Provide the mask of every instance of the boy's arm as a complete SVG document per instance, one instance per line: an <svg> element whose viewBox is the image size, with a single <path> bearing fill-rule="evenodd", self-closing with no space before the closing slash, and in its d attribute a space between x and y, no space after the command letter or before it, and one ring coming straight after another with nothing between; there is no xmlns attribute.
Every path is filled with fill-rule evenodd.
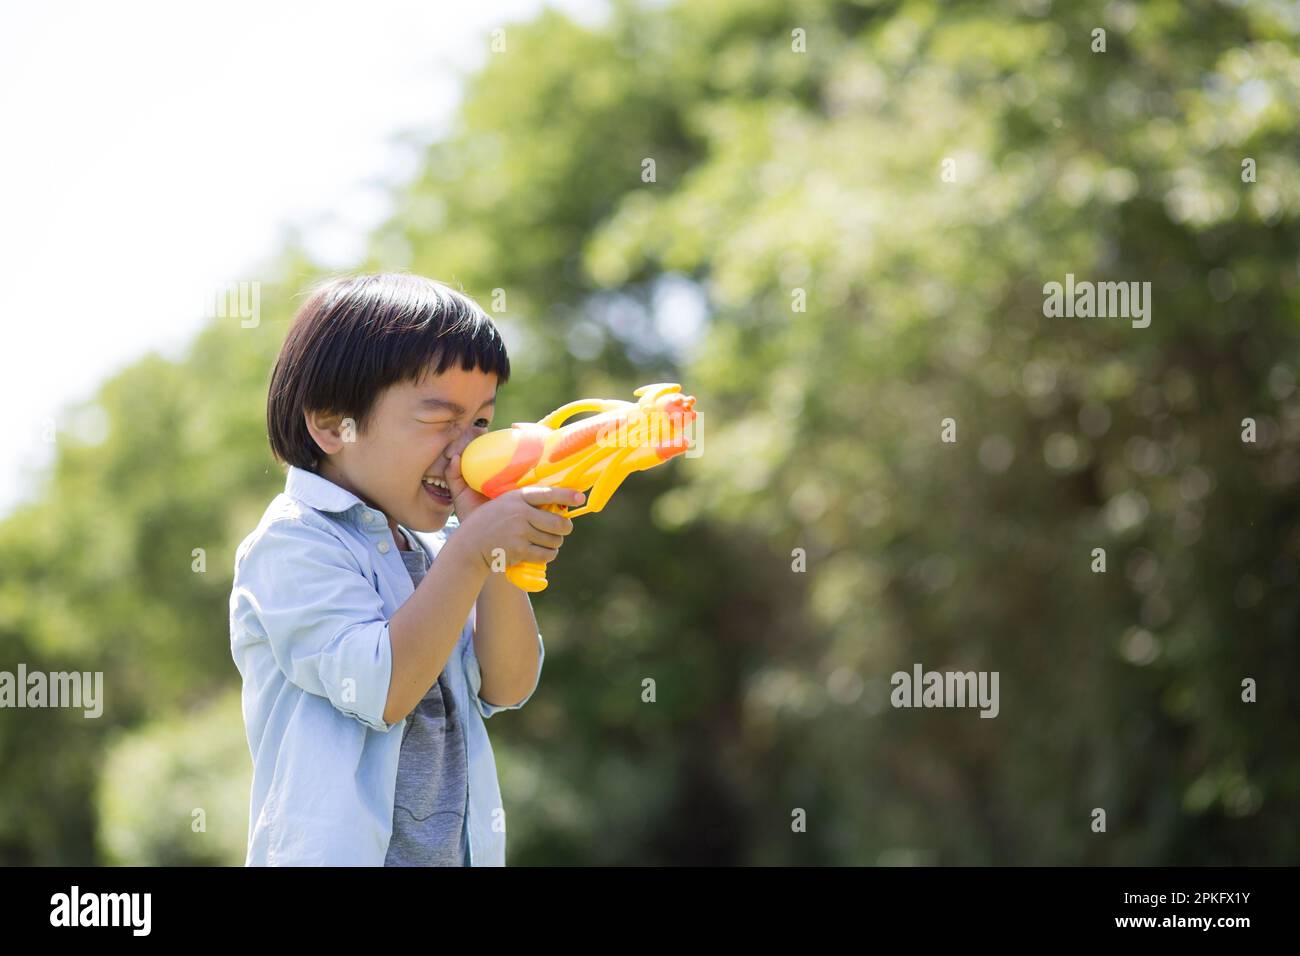
<svg viewBox="0 0 1300 956"><path fill-rule="evenodd" d="M383 733L393 726L383 718L391 677L391 654L389 626L379 594L339 536L326 526L284 517L269 523L241 550L237 558L231 598L231 625L252 638L265 640L278 667L288 679L303 690L328 699L337 710Z"/></svg>
<svg viewBox="0 0 1300 956"><path fill-rule="evenodd" d="M405 718L416 706L441 673L459 639L464 624L491 571L471 540L461 535L451 535L414 593L390 619L389 632L392 654L392 673L384 716L385 722L394 723Z"/></svg>
<svg viewBox="0 0 1300 956"><path fill-rule="evenodd" d="M528 594L511 583L504 573L490 573L478 599L476 607L476 624L473 636L475 654L479 663L481 675L479 697L492 707L510 707L525 699L537 685L540 665L538 627Z"/></svg>
<svg viewBox="0 0 1300 956"><path fill-rule="evenodd" d="M504 572L487 574L475 605L475 627L469 651L467 678L478 699L481 714L489 718L496 710L520 707L538 684L544 650L527 594L510 583ZM557 549L572 528L572 521L562 517L560 526L554 525L554 516L541 510L545 506L555 504L578 506L586 500L581 492L568 488L530 487L510 492L531 506L515 514L515 547L525 540L536 548ZM452 455L446 474L462 529L449 536L443 551L454 541L465 541L464 523L482 508L489 507L490 499L468 486L462 475L459 453ZM499 526L488 536L499 544L503 539ZM526 536L521 539L519 528L521 519L525 520ZM538 526L535 515L546 520ZM476 551L481 559L484 553L481 547ZM503 705L498 700L514 702Z"/></svg>

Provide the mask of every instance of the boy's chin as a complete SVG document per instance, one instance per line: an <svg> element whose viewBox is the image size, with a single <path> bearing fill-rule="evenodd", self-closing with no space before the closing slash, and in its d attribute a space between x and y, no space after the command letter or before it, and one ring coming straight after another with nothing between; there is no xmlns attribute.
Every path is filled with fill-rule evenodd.
<svg viewBox="0 0 1300 956"><path fill-rule="evenodd" d="M411 523L405 523L405 527L412 531L420 533L431 533L439 531L443 529L451 512L449 512L438 518L426 518L420 519Z"/></svg>

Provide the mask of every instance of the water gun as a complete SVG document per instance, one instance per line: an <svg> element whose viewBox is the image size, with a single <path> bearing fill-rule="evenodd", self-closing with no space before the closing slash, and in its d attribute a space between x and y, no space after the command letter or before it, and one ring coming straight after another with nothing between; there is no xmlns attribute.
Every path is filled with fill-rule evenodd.
<svg viewBox="0 0 1300 956"><path fill-rule="evenodd" d="M573 511L560 504L545 506L547 510L573 517L599 512L629 474L657 466L689 449L685 428L696 419L695 397L682 394L678 383L658 383L636 388L637 403L610 399L583 399L561 406L536 423L520 423L482 435L468 444L461 456L461 473L469 487L490 498L530 485L568 488L583 492L591 489L585 504ZM545 563L523 562L506 568L506 578L526 592L542 591L547 585ZM599 413L564 426L566 419L586 411Z"/></svg>

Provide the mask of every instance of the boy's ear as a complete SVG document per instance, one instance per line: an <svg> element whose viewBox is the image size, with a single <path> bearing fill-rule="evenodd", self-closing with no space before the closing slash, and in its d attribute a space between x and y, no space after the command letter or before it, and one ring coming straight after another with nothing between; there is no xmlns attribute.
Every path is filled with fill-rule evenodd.
<svg viewBox="0 0 1300 956"><path fill-rule="evenodd" d="M356 430L354 420L332 412L314 411L304 411L304 418L307 430L324 454L333 455L340 451L344 443L355 441Z"/></svg>

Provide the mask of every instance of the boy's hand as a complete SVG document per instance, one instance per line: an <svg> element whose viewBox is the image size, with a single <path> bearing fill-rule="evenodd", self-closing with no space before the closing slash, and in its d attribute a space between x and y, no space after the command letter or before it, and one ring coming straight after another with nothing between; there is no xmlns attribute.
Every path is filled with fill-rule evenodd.
<svg viewBox="0 0 1300 956"><path fill-rule="evenodd" d="M540 486L532 486L508 492L495 499L486 499L469 489L469 493L483 499L482 503L475 503L473 522L463 524L458 536L470 536L475 549L489 569L493 568L498 549L504 553L505 566L526 562L548 563L556 557L565 537L573 530L572 518L543 509L545 505L580 506L585 500L586 495L569 489Z"/></svg>
<svg viewBox="0 0 1300 956"><path fill-rule="evenodd" d="M477 492L466 483L461 472L461 455L458 451L451 459L445 472L445 477L453 499L453 509L462 524L477 508L491 500L491 499Z"/></svg>

